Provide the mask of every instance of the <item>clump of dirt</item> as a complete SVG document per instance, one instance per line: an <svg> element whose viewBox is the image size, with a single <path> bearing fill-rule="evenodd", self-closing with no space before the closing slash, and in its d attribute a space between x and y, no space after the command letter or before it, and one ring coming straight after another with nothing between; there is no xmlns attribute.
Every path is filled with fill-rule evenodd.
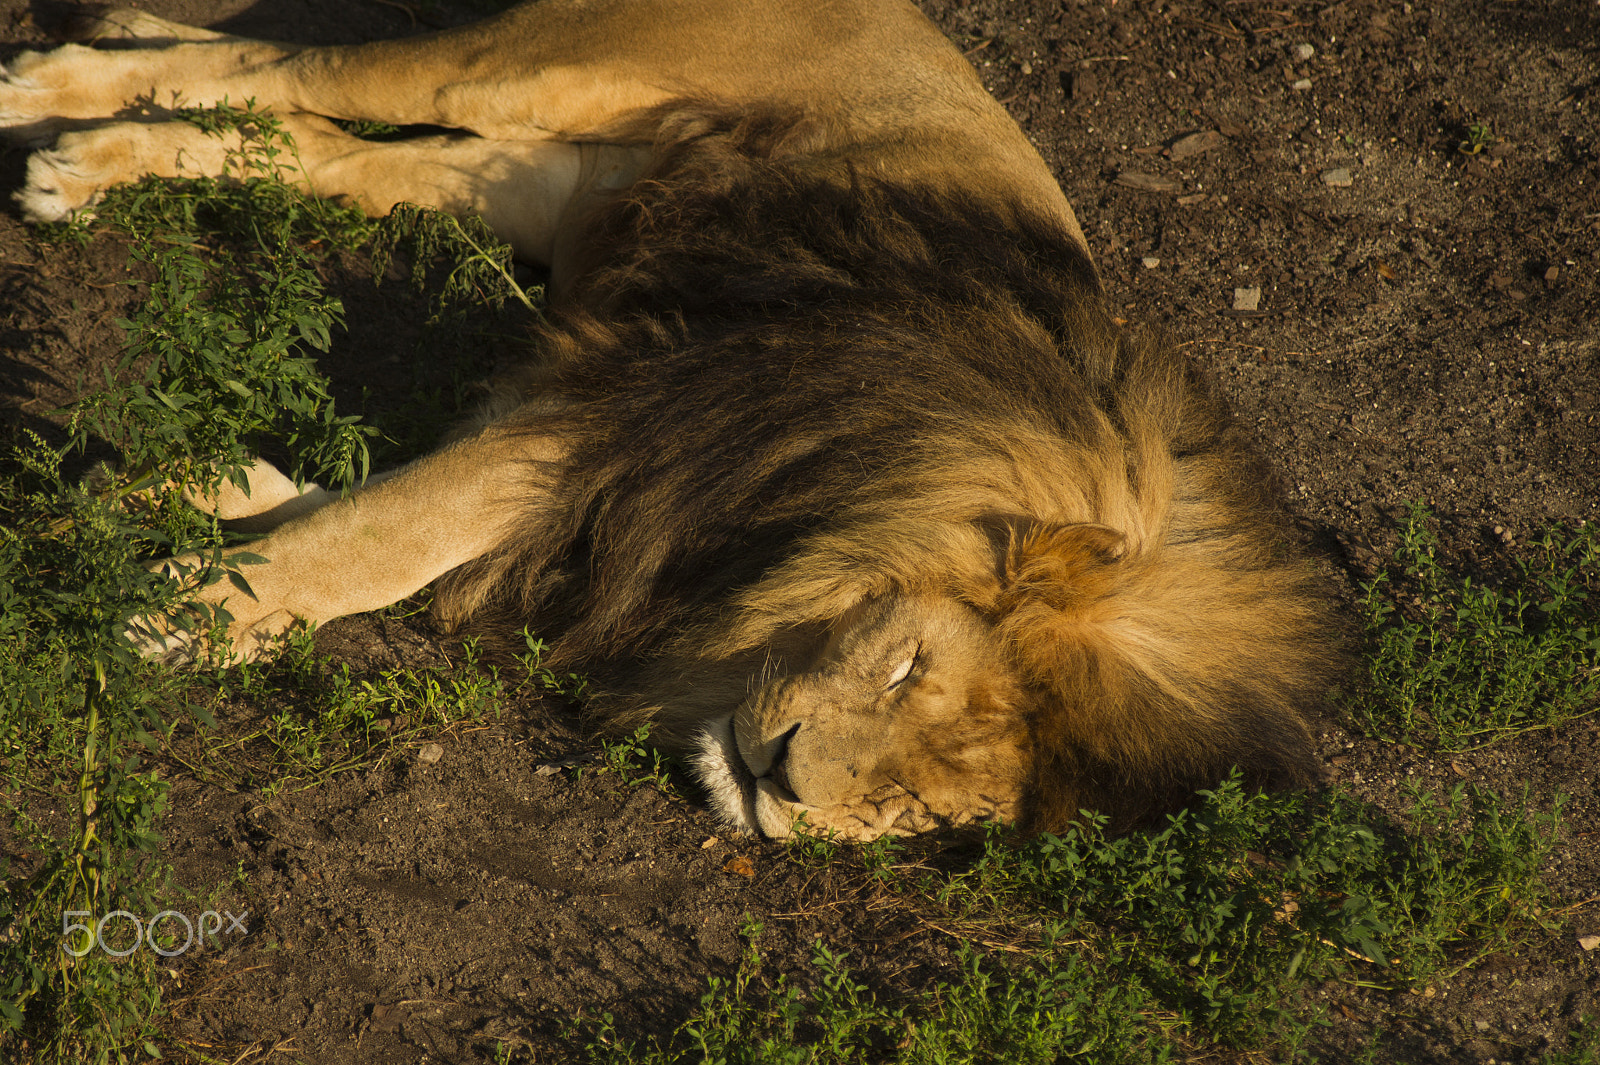
<svg viewBox="0 0 1600 1065"><path fill-rule="evenodd" d="M925 6L1029 133L1073 200L1119 314L1137 327L1166 330L1209 369L1282 476L1291 511L1345 597L1377 570L1408 500L1434 507L1452 567L1469 575L1504 575L1546 525L1596 520L1600 492L1600 165L1600 7L1563 0L1288 0L1267 4L1222 0L928 0ZM250 935L222 952L190 956L171 990L177 1037L230 1059L246 1046L322 1062L476 1060L502 1038L565 1047L573 1017L612 1013L623 1033L660 1032L689 1013L710 974L733 970L746 914L766 924L763 951L783 971L803 973L816 936L846 951L868 983L893 993L951 974L953 938L918 917L849 863L813 870L774 845L727 837L698 802L582 768L587 747L568 709L526 701L490 723L437 736L437 761L407 754L305 792L234 791L180 777L164 836L180 881L198 889L224 883L217 907L249 912ZM1570 922L1521 955L1493 958L1419 996L1327 988L1326 1056L1348 1058L1382 1030L1376 1062L1530 1062L1585 1014L1600 1016L1600 950L1582 950L1579 936L1600 934L1600 727L1592 719L1466 755L1377 743L1327 722L1320 741L1332 778L1379 807L1398 811L1407 780L1438 791L1472 780L1547 807L1562 792L1568 828L1547 877ZM104 238L83 248L40 244L13 215L0 215L0 377L10 426L55 434L58 408L116 360L130 303L124 248ZM352 267L341 282L351 325L330 365L343 405L382 415L420 391L459 392L462 381L516 355L515 340L483 340L456 366L408 362L426 312L402 285L375 290ZM477 16L471 5L154 0L155 13L260 37L339 42L397 35ZM422 622L362 616L328 625L317 642L361 671L424 663L442 647ZM24 0L0 0L0 28L15 47L47 41ZM0 154L0 180L18 185L25 153Z"/></svg>

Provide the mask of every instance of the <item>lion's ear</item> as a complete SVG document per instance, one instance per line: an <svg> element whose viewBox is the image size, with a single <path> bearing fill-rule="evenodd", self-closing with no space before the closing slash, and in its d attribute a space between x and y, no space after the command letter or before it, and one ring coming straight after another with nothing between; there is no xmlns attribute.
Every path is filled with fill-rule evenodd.
<svg viewBox="0 0 1600 1065"><path fill-rule="evenodd" d="M1013 534L1004 564L1002 587L996 603L996 632L1020 671L1025 686L1044 696L1045 707L1035 725L1044 748L1071 746L1113 722L1090 722L1100 716L1120 717L1126 697L1127 662L1118 645L1127 627L1125 593L1133 563L1124 557L1125 539L1121 533L1102 524L1035 524Z"/></svg>
<svg viewBox="0 0 1600 1065"><path fill-rule="evenodd" d="M1039 523L1013 534L1004 562L1004 583L997 606L1002 617L1023 610L1069 614L1114 591L1126 546L1125 535L1107 526L1091 523L1059 525ZM1045 615L1039 620L1062 620Z"/></svg>

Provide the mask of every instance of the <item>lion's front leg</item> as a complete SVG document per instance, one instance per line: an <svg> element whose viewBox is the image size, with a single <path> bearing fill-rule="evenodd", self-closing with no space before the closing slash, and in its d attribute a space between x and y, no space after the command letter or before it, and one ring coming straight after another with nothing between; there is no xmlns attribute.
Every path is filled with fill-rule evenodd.
<svg viewBox="0 0 1600 1065"><path fill-rule="evenodd" d="M450 446L350 495L336 499L284 524L248 549L267 561L241 568L249 595L227 578L208 582L197 592L196 601L230 615L227 631L233 660L253 660L297 622L318 623L396 603L454 568L483 555L497 545L530 506L539 506L540 486L554 477L565 454L561 443L551 437L517 434L492 426L476 436ZM131 622L130 641L144 655L182 661L193 657L199 634L176 630L163 619L146 617ZM201 560L191 554L162 563L174 576L200 577Z"/></svg>

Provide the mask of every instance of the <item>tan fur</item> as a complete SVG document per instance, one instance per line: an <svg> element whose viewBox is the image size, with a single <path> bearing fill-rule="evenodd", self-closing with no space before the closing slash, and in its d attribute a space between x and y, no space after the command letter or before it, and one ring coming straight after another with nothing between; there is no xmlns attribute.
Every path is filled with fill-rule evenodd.
<svg viewBox="0 0 1600 1065"><path fill-rule="evenodd" d="M1172 351L1129 341L1109 322L1077 220L1043 162L956 51L904 0L542 0L456 31L348 48L242 40L122 10L88 23L82 44L18 56L0 81L0 128L39 145L17 200L31 220L87 213L107 187L145 175L230 174L241 145L175 119L174 108L254 101L281 121L298 148L286 178L381 215L403 200L481 216L525 259L550 266L558 323L540 334L545 361L490 421L439 452L341 499L295 488L268 466L200 504L267 536L252 548L268 562L243 571L253 595L197 579L197 597L228 612L233 653L252 658L296 620L314 623L388 604L443 576L438 608L446 622L553 618L566 632L556 649L596 677L594 711L607 728L655 721L660 738L694 750L716 807L734 823L778 837L803 824L858 840L993 817L1055 828L1094 805L1131 824L1243 763L1257 784L1303 784L1315 778L1300 710L1318 701L1335 659L1323 649L1324 612L1301 563L1282 555L1247 447ZM459 130L376 144L341 132L339 118ZM147 654L184 657L197 637L144 618L134 639ZM636 457L598 417L624 413L646 404L631 433L666 433ZM743 430L739 417L812 389L816 404ZM739 317L742 300L787 316L771 337ZM702 395L745 373L752 383L720 407L696 409ZM703 354L697 385L670 399L668 378ZM961 246L939 244L946 226L976 226ZM663 376L622 386L638 360ZM873 360L908 335L921 335L901 357ZM629 480L648 461L656 481ZM769 494L793 481L795 500Z"/></svg>

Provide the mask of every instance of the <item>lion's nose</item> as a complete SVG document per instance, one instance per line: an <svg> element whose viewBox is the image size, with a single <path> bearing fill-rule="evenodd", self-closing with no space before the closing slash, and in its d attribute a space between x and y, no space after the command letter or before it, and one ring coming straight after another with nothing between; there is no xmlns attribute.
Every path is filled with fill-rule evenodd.
<svg viewBox="0 0 1600 1065"><path fill-rule="evenodd" d="M797 722L777 738L774 743L772 760L768 775L775 783L791 796L795 795L786 768L791 740L802 726Z"/></svg>

